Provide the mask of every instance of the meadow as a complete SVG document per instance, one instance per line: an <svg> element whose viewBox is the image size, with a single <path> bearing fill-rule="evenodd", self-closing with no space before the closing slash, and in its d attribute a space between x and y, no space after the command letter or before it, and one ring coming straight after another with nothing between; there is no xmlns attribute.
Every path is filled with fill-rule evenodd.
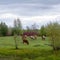
<svg viewBox="0 0 60 60"><path fill-rule="evenodd" d="M60 54L60 51L57 51L56 55L53 50L52 46L50 46L51 42L50 44L51 40L50 42L49 38L46 38L46 40L42 40L41 37L39 37L35 40L31 39L28 37L27 38L29 42L29 45L25 44L22 43L22 40L20 36L19 35L16 39L17 41L17 45L19 49L16 50L15 48L15 44L14 37L13 36L10 36L6 37L0 37L0 60L60 60L59 56L60 58L59 52Z"/></svg>

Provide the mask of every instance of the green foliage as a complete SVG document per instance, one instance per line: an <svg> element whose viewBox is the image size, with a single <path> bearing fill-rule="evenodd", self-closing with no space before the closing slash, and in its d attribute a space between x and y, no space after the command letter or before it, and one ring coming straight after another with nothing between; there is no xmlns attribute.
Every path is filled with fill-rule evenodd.
<svg viewBox="0 0 60 60"><path fill-rule="evenodd" d="M18 18L17 20L14 20L14 26L12 32L17 34L18 35L22 34L22 27L21 22Z"/></svg>
<svg viewBox="0 0 60 60"><path fill-rule="evenodd" d="M53 42L52 43L54 49L60 48L60 24L56 23L51 23L47 25L46 29L47 35L51 38L49 39Z"/></svg>
<svg viewBox="0 0 60 60"><path fill-rule="evenodd" d="M6 24L2 22L1 21L0 28L0 36L6 36L8 31L8 28Z"/></svg>
<svg viewBox="0 0 60 60"><path fill-rule="evenodd" d="M40 30L40 34L41 36L46 35L46 30L44 26L42 26Z"/></svg>

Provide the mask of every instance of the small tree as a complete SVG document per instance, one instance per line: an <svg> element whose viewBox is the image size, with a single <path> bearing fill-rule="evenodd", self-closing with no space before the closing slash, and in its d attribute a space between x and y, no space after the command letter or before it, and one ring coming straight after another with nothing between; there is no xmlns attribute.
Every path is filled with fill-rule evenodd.
<svg viewBox="0 0 60 60"><path fill-rule="evenodd" d="M18 34L21 35L22 33L22 25L20 19L17 19L17 29L18 27L17 31L18 29Z"/></svg>
<svg viewBox="0 0 60 60"><path fill-rule="evenodd" d="M14 28L13 29L14 33L16 33L18 35L22 34L22 25L20 20L18 19L16 20L14 20Z"/></svg>
<svg viewBox="0 0 60 60"><path fill-rule="evenodd" d="M60 24L56 23L51 23L47 25L46 30L48 36L49 36L52 43L53 49L56 50L59 48L60 50Z"/></svg>
<svg viewBox="0 0 60 60"><path fill-rule="evenodd" d="M19 19L15 19L17 20L14 20L14 28L12 30L14 31L12 31L14 34L15 45L16 49L18 49L17 40L17 35L23 34L22 33L22 28L21 21Z"/></svg>
<svg viewBox="0 0 60 60"><path fill-rule="evenodd" d="M15 45L16 49L18 49L17 40L17 35L18 34L14 33L14 37Z"/></svg>

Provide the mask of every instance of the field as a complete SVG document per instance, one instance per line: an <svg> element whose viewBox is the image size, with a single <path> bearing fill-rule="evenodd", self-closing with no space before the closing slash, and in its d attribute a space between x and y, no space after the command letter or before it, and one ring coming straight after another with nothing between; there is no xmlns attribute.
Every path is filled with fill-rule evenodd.
<svg viewBox="0 0 60 60"><path fill-rule="evenodd" d="M46 37L46 40L45 41L40 38L42 37L38 37L36 40L30 39L28 36L27 38L29 42L29 45L25 44L22 43L22 40L20 36L18 36L16 40L17 40L17 44L19 49L17 51L15 48L15 44L14 37L12 36L8 36L10 37L0 37L0 60L60 60L59 56L60 58L59 52L60 54L60 51L56 51L56 55L55 53L50 45L51 45L50 41L51 42L48 37L47 39Z"/></svg>

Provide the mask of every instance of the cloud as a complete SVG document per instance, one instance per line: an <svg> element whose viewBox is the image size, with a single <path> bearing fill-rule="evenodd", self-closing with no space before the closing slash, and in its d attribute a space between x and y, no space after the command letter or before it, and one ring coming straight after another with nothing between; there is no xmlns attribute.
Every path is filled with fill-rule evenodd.
<svg viewBox="0 0 60 60"><path fill-rule="evenodd" d="M47 1L43 0L11 0L13 1L9 0L1 0L0 3L0 21L2 21L6 22L7 25L12 26L13 26L13 23L14 19L20 18L23 26L24 26L24 28L28 25L33 25L31 24L36 23L41 26L42 25L44 25L50 22L50 21L55 22L55 21L59 21L60 13L60 0L45 0Z"/></svg>
<svg viewBox="0 0 60 60"><path fill-rule="evenodd" d="M49 15L39 16L22 16L13 14L7 13L8 14L4 14L0 15L0 22L3 21L4 22L9 26L13 26L14 24L13 23L15 19L19 18L21 21L23 28L26 28L26 26L30 26L34 24L35 23L41 27L43 25L45 25L50 22L59 22L60 24L59 16L60 18L60 15L53 15L49 16L51 15L47 16Z"/></svg>
<svg viewBox="0 0 60 60"><path fill-rule="evenodd" d="M9 0L1 0L0 3L1 4L7 4L20 3L38 3L42 4L40 3L45 4L51 5L54 4L60 4L60 0L45 0L47 1L43 0L11 0L13 1Z"/></svg>
<svg viewBox="0 0 60 60"><path fill-rule="evenodd" d="M27 16L31 16L42 15L46 15L49 14L47 15L51 14L52 16L52 14L56 15L54 14L59 14L60 12L60 5L47 5L41 4L37 3L39 4L35 3L26 3L22 4L24 3L18 4L16 3L12 4L5 5L4 3L4 5L0 5L0 14L6 13L10 13L20 15L24 16L22 15Z"/></svg>

